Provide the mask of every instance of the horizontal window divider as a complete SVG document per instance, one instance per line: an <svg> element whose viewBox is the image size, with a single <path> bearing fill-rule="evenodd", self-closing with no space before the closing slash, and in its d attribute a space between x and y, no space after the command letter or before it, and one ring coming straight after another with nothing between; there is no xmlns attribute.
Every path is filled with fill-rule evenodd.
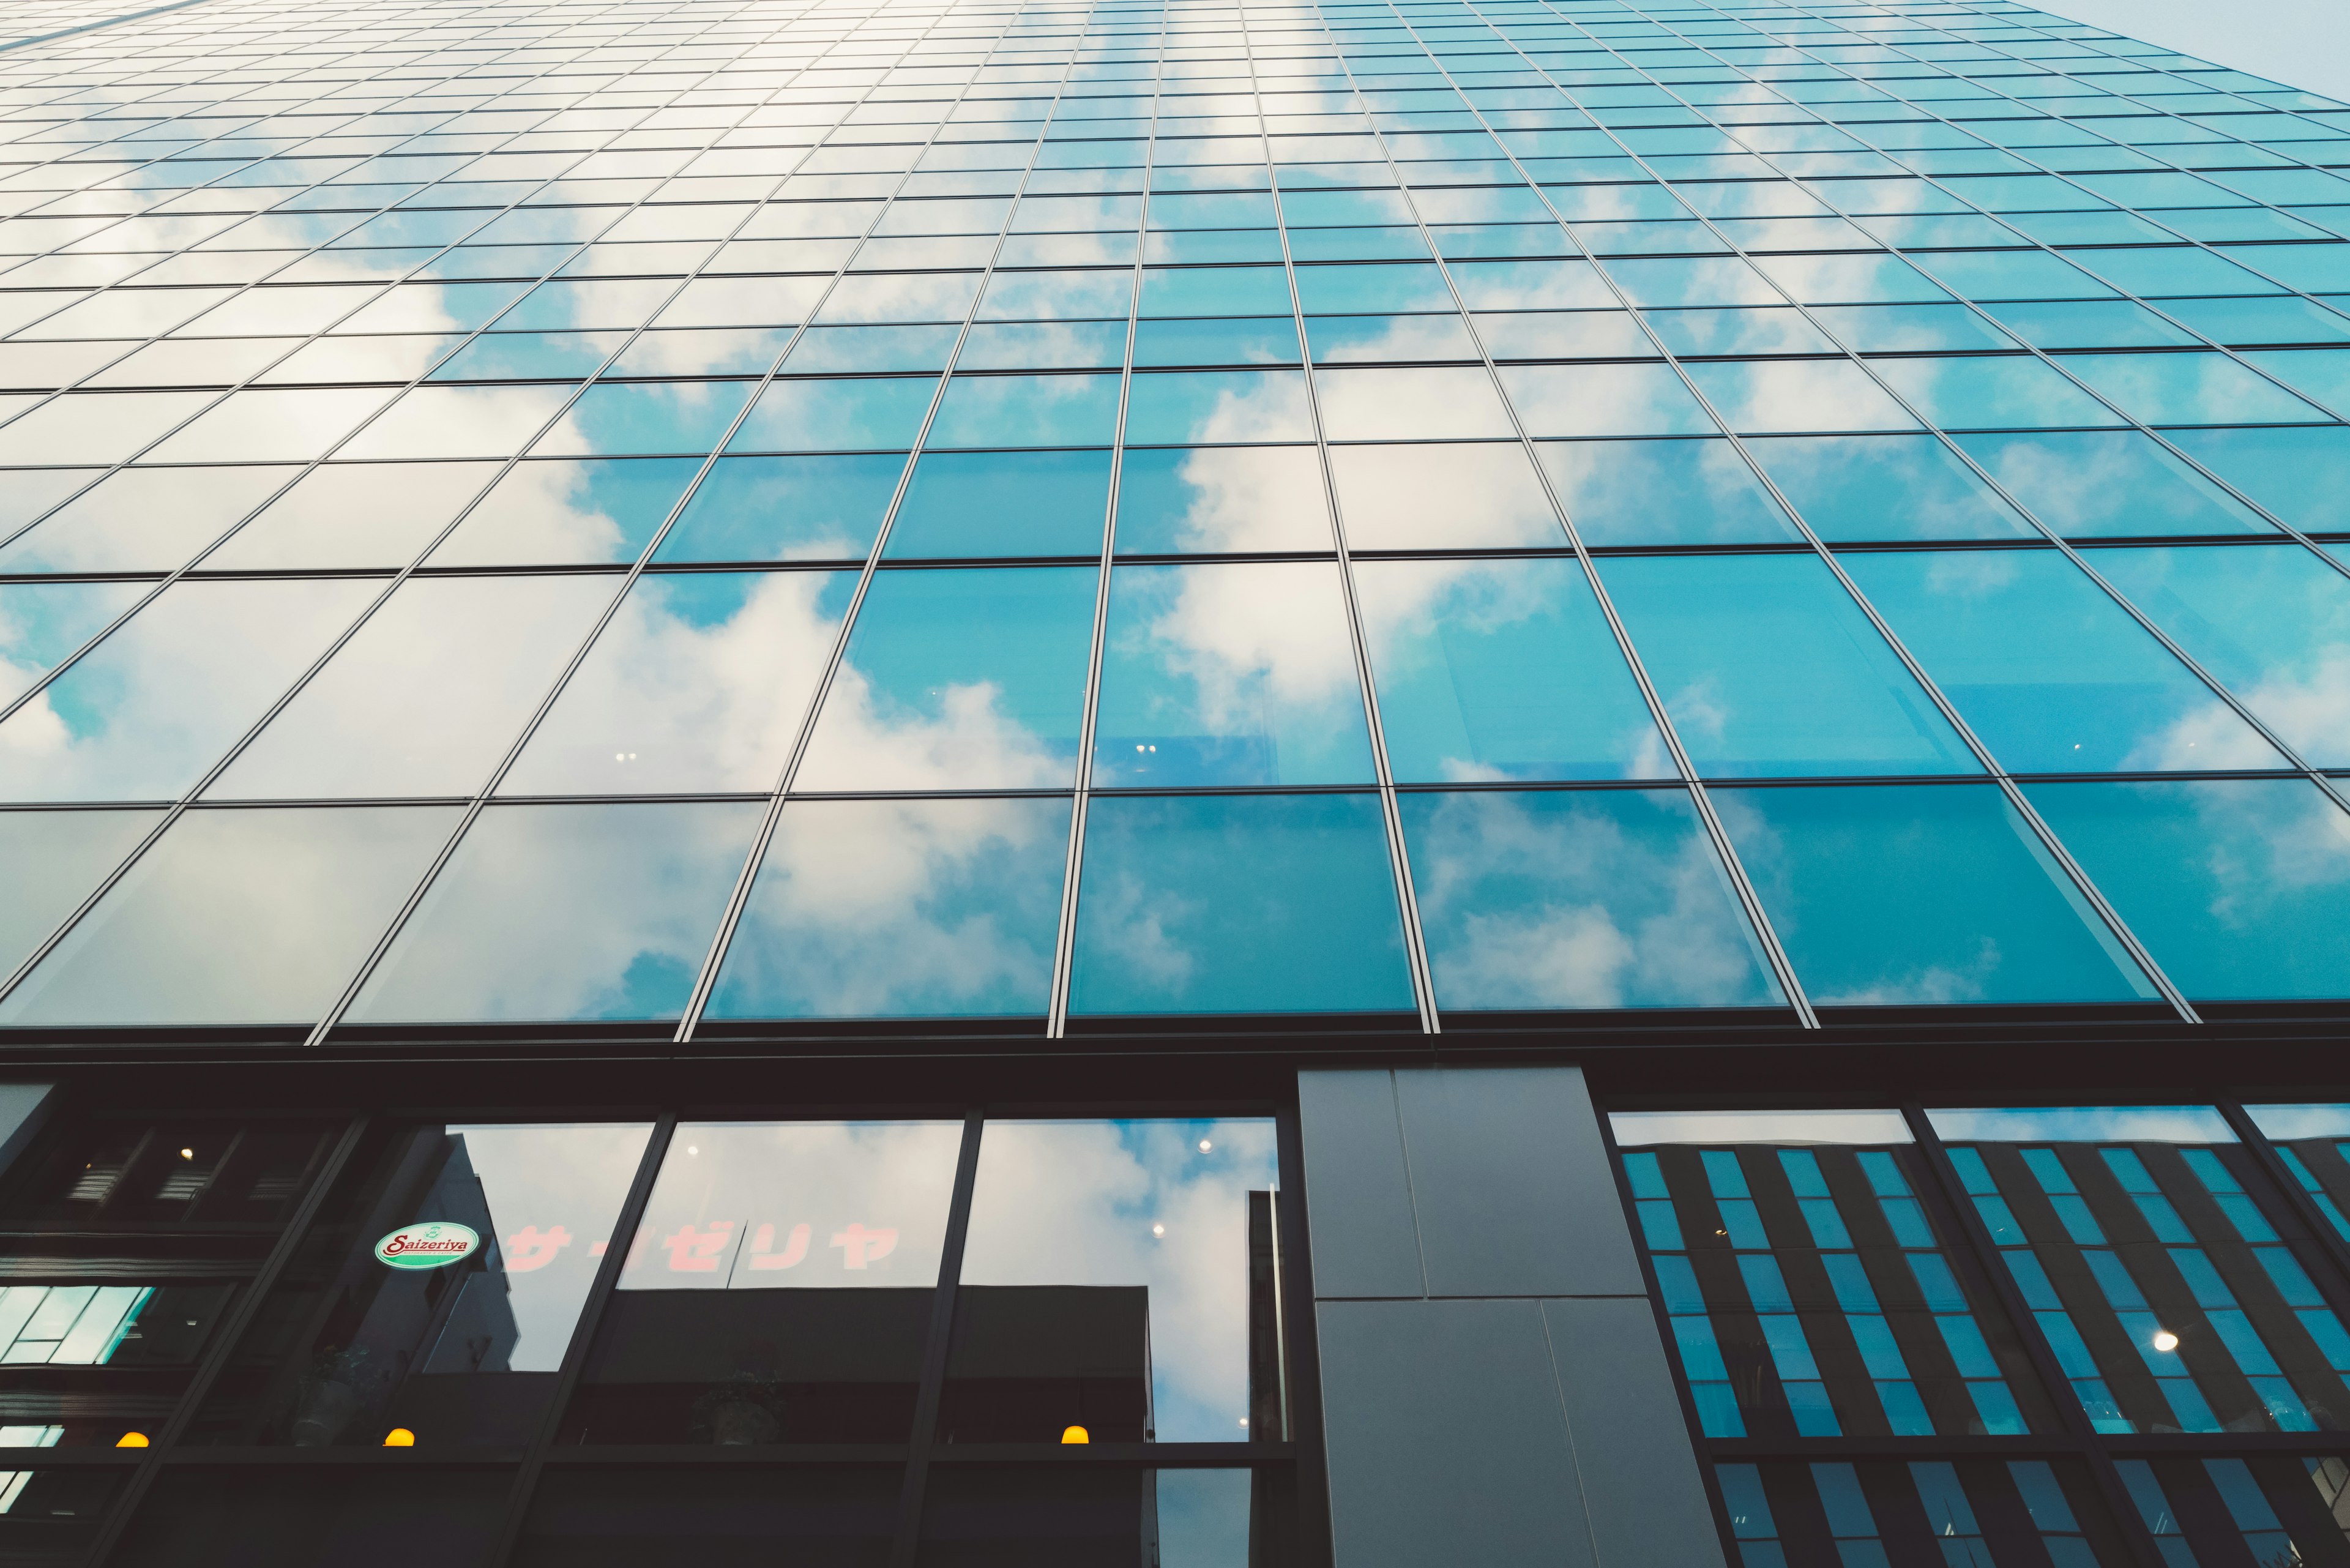
<svg viewBox="0 0 2350 1568"><path fill-rule="evenodd" d="M182 1444L163 1453L157 1461L165 1468L347 1468L351 1467L438 1469L455 1469L509 1470L519 1466L524 1451L518 1449L460 1449L437 1450L424 1446L402 1448L210 1448Z"/></svg>
<svg viewBox="0 0 2350 1568"><path fill-rule="evenodd" d="M672 1468L712 1464L756 1468L855 1464L902 1465L910 1454L910 1444L837 1444L709 1445L558 1445L546 1450L545 1464L564 1469L619 1469Z"/></svg>

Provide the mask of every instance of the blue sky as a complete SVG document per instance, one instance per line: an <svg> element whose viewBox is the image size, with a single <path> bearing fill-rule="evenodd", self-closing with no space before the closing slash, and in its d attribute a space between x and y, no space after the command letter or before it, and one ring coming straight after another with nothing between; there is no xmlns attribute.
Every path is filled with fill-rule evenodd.
<svg viewBox="0 0 2350 1568"><path fill-rule="evenodd" d="M2339 0L2033 0L2042 9L2334 98L2350 100L2350 14Z"/></svg>

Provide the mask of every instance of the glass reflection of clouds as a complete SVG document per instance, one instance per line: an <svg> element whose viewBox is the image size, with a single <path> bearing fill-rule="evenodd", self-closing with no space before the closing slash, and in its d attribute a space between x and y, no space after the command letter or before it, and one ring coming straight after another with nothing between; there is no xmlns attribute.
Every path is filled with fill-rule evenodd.
<svg viewBox="0 0 2350 1568"><path fill-rule="evenodd" d="M1249 1441L1253 1406L1270 1394L1252 1376L1252 1197L1279 1188L1274 1124L1253 1119L1114 1121L988 1121L983 1132L961 1282L965 1289L1021 1286L1140 1287L1148 1293L1146 1321L1153 1441Z"/></svg>
<svg viewBox="0 0 2350 1568"><path fill-rule="evenodd" d="M1873 367L1899 395L1934 424L1949 430L2019 428L2115 427L2126 422L2045 364L2034 358L2017 357L1964 357L1931 358L1889 358L1875 361Z"/></svg>
<svg viewBox="0 0 2350 1568"><path fill-rule="evenodd" d="M1067 787L1074 771L1089 650L1096 575L1089 567L896 570L878 575L868 593L799 771L795 787L804 790Z"/></svg>
<svg viewBox="0 0 2350 1568"><path fill-rule="evenodd" d="M1326 794L1304 795L1098 796L1089 805L1072 985L1072 1014L1263 1013L1405 1011L1414 1005L1379 804L1369 794Z"/></svg>
<svg viewBox="0 0 2350 1568"><path fill-rule="evenodd" d="M1041 1016L1046 1012L1068 835L1069 804L1066 799L955 799L950 800L793 801L782 812L708 1003L710 1019L800 1017Z"/></svg>
<svg viewBox="0 0 2350 1568"><path fill-rule="evenodd" d="M1399 783L1672 777L1676 771L1578 565L1569 558L1500 561L1365 561L1356 566L1358 596L1377 683L1390 766Z"/></svg>
<svg viewBox="0 0 2350 1568"><path fill-rule="evenodd" d="M845 615L856 574L833 572L652 574L639 578L500 785L504 794L765 792L775 787Z"/></svg>
<svg viewBox="0 0 2350 1568"><path fill-rule="evenodd" d="M485 785L490 773L615 591L608 576L550 576L412 578L374 614L250 743L207 794L213 798L311 798L322 796L468 795Z"/></svg>
<svg viewBox="0 0 2350 1568"><path fill-rule="evenodd" d="M756 801L497 806L478 817L402 928L347 1015L355 1023L671 1019L684 1009L763 809Z"/></svg>
<svg viewBox="0 0 2350 1568"><path fill-rule="evenodd" d="M0 1024L309 1024L330 1005L457 824L459 807L404 806L194 811L181 818L0 1005Z"/></svg>
<svg viewBox="0 0 2350 1568"><path fill-rule="evenodd" d="M1989 786L1914 784L1717 790L1711 798L1812 1002L1830 1006L2152 1001L2157 993L2000 791Z"/></svg>
<svg viewBox="0 0 2350 1568"><path fill-rule="evenodd" d="M1113 574L1098 701L1093 776L1097 785L1327 784L1372 783L1375 775L1340 580L1334 566L1315 562L1123 566Z"/></svg>
<svg viewBox="0 0 2350 1568"><path fill-rule="evenodd" d="M613 460L525 460L508 469L424 562L429 566L491 566L546 564L628 564L639 556L702 464L692 457Z"/></svg>
<svg viewBox="0 0 2350 1568"><path fill-rule="evenodd" d="M2044 1142L2229 1144L2239 1141L2216 1108L2199 1106L2038 1108L1929 1109L1926 1116L1939 1136L1950 1142L2041 1143Z"/></svg>
<svg viewBox="0 0 2350 1568"><path fill-rule="evenodd" d="M1399 801L1439 1004L1447 1010L1596 1009L1776 1004L1783 1000L1690 800L1679 791L1408 793Z"/></svg>
<svg viewBox="0 0 2350 1568"><path fill-rule="evenodd" d="M775 381L765 389L727 446L731 452L841 452L903 450L912 445L937 386L935 378L918 377L827 380L816 379Z"/></svg>
<svg viewBox="0 0 2350 1568"><path fill-rule="evenodd" d="M1884 540L2036 537L2030 524L1935 438L1920 435L1762 437L1747 443L1757 462L1817 535L1830 543Z"/></svg>
<svg viewBox="0 0 2350 1568"><path fill-rule="evenodd" d="M96 636L148 590L148 585L132 582L36 582L0 583L0 704L11 701L91 638Z"/></svg>
<svg viewBox="0 0 2350 1568"><path fill-rule="evenodd" d="M206 570L292 570L404 566L499 473L497 463L475 462L387 464L328 464L313 469L203 559Z"/></svg>
<svg viewBox="0 0 2350 1568"><path fill-rule="evenodd" d="M1314 433L1305 377L1295 370L1154 372L1131 377L1125 439L1137 445L1311 441Z"/></svg>
<svg viewBox="0 0 2350 1568"><path fill-rule="evenodd" d="M10 868L10 898L0 901L0 978L13 971L161 819L161 811L0 812L0 862Z"/></svg>
<svg viewBox="0 0 2350 1568"><path fill-rule="evenodd" d="M1948 552L1865 552L1846 556L1842 564L2002 766L2012 772L2166 771L2282 768L2285 759L2069 561L2053 549Z"/></svg>
<svg viewBox="0 0 2350 1568"><path fill-rule="evenodd" d="M2323 768L2350 765L2350 579L2303 548L2282 545L2276 547L2179 547L2100 550L2087 556L2090 564L2305 759Z"/></svg>
<svg viewBox="0 0 2350 1568"><path fill-rule="evenodd" d="M1331 548L1330 505L1323 489L1321 463L1312 447L1172 447L1127 452L1118 474L1117 549L1121 556L1243 554L1259 551L1328 552Z"/></svg>
<svg viewBox="0 0 2350 1568"><path fill-rule="evenodd" d="M1716 426L1672 369L1661 364L1602 363L1568 366L1512 366L1500 369L1503 383L1528 433L1536 437L1716 434Z"/></svg>
<svg viewBox="0 0 2350 1568"><path fill-rule="evenodd" d="M186 581L169 588L0 724L0 798L21 800L165 799L182 794L365 607L380 587L364 580Z"/></svg>
<svg viewBox="0 0 2350 1568"><path fill-rule="evenodd" d="M1916 430L1918 423L1856 364L1841 358L1772 361L1707 361L1687 366L1689 375L1731 431L1758 434L1794 431L1867 431Z"/></svg>
<svg viewBox="0 0 2350 1568"><path fill-rule="evenodd" d="M2350 993L2350 956L2339 937L2350 925L2350 817L2314 784L2296 779L2216 779L2151 782L2035 784L2026 789L2030 799L2174 981L2195 999L2325 998Z"/></svg>
<svg viewBox="0 0 2350 1568"><path fill-rule="evenodd" d="M924 452L891 525L886 554L891 559L977 557L1098 556L1110 490L1111 452L1100 451Z"/></svg>
<svg viewBox="0 0 2350 1568"><path fill-rule="evenodd" d="M175 570L227 531L299 471L290 467L123 469L78 495L0 548L0 574L164 571Z"/></svg>
<svg viewBox="0 0 2350 1568"><path fill-rule="evenodd" d="M1581 538L1591 546L1798 542L1802 535L1730 441L1716 438L1645 441L1544 441L1536 449Z"/></svg>
<svg viewBox="0 0 2350 1568"><path fill-rule="evenodd" d="M1518 442L1437 443L1332 447L1329 461L1352 550L1451 548L1561 548L1567 543L1555 513Z"/></svg>
<svg viewBox="0 0 2350 1568"><path fill-rule="evenodd" d="M2271 525L2142 432L2083 431L1960 436L1955 442L2024 506L2062 536L2073 537L2267 533Z"/></svg>
<svg viewBox="0 0 2350 1568"><path fill-rule="evenodd" d="M1449 438L1511 438L1515 431L1490 376L1482 368L1422 368L1402 369L1345 369L1318 371L1315 383L1327 438L1333 441Z"/></svg>
<svg viewBox="0 0 2350 1568"><path fill-rule="evenodd" d="M714 462L654 555L658 563L861 560L868 555L906 464L903 453L828 456L724 457Z"/></svg>

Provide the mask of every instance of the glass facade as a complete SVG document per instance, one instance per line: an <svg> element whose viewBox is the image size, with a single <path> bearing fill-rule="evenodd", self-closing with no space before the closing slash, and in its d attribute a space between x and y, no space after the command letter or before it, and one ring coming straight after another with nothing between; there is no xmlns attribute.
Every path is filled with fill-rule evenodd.
<svg viewBox="0 0 2350 1568"><path fill-rule="evenodd" d="M1563 1421L1593 1418L1565 1302L1655 1309L1650 1394L1734 1568L2350 1568L2350 106L1999 0L455 0L297 7L277 0L20 0L0 32L0 1116L31 1084L56 1094L0 1143L0 1560L56 1564L462 1564L1417 1568L1427 1561L1642 1563L1605 1535L1481 1537L1501 1505L1427 1458L1367 1483L1362 1394L1425 1393L1444 1361L1344 1326L1367 1303L1534 1312ZM1569 1121L1458 1128L1393 1085L1375 1158L1306 1153L1343 1120L1306 1078L1534 1066L1574 1081L1595 1152L1543 1228L1439 1189L1571 1145ZM1358 1521L1413 1478L1468 1501L1440 1544ZM1414 1243L1364 1263L1383 1202ZM1620 1253L1606 1289L1555 1282Z"/></svg>

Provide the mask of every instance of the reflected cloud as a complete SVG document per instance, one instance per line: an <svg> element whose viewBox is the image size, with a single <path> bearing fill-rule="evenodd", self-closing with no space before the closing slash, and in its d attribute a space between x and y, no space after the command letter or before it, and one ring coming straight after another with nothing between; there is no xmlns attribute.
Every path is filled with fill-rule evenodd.
<svg viewBox="0 0 2350 1568"><path fill-rule="evenodd" d="M0 549L0 573L172 571L182 566L299 471L289 467L123 469L84 493Z"/></svg>
<svg viewBox="0 0 2350 1568"><path fill-rule="evenodd" d="M400 464L330 464L316 467L203 559L207 570L289 570L405 566L500 471L494 462Z"/></svg>
<svg viewBox="0 0 2350 1568"><path fill-rule="evenodd" d="M1529 434L1536 437L1629 435L1713 434L1718 429L1671 368L1663 365L1607 363L1567 366L1505 366L1499 369L1503 383Z"/></svg>
<svg viewBox="0 0 2350 1568"><path fill-rule="evenodd" d="M1440 1004L1449 1010L1763 1005L1783 1000L1693 808L1679 791L1408 794L1400 800Z"/></svg>
<svg viewBox="0 0 2350 1568"><path fill-rule="evenodd" d="M1046 1011L1068 834L1069 805L1066 798L950 800L794 801L783 810L710 1002L712 1018L1041 1015Z"/></svg>
<svg viewBox="0 0 2350 1568"><path fill-rule="evenodd" d="M1556 515L1520 444L1492 443L1332 447L1329 459L1351 548L1361 549L1562 547L1567 543Z"/></svg>

